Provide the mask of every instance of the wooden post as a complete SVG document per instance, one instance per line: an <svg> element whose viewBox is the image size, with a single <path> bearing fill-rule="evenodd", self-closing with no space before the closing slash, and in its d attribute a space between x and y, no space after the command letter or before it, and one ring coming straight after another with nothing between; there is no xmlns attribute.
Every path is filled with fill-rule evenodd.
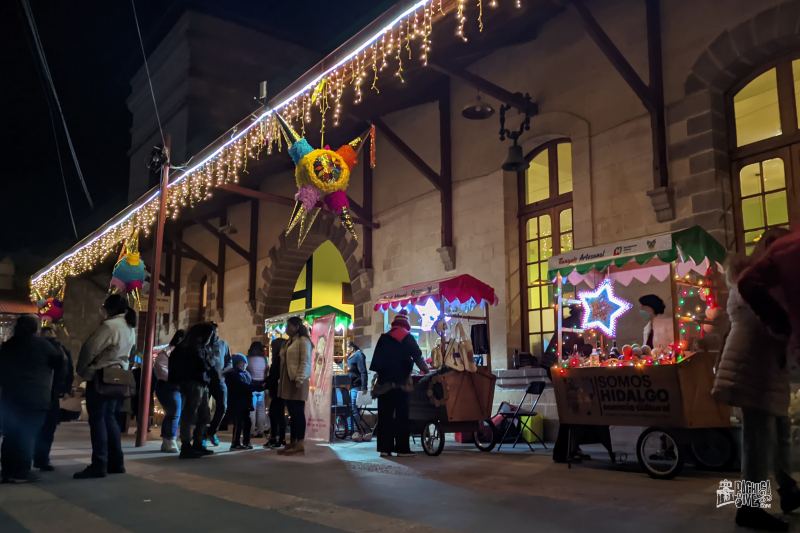
<svg viewBox="0 0 800 533"><path fill-rule="evenodd" d="M172 312L172 320L177 330L179 323L180 302L181 282L181 274L182 258L181 251L182 231L178 230L175 235L175 242L172 243L173 251L175 258L174 276L172 285L173 289Z"/></svg>
<svg viewBox="0 0 800 533"><path fill-rule="evenodd" d="M440 183L442 214L442 247L453 247L453 241L452 165L451 119L450 88L449 78L441 90L439 101L440 153L441 166L440 171Z"/></svg>
<svg viewBox="0 0 800 533"><path fill-rule="evenodd" d="M150 413L153 365L153 356L152 351L155 344L156 310L158 295L158 282L160 275L165 221L166 217L166 199L169 180L170 156L170 148L171 140L168 134L165 139L165 145L163 149L164 159L162 167L159 202L159 209L157 218L151 271L145 334L145 346L142 363L141 384L139 394L139 407L137 419L136 447L140 447L145 445L147 441Z"/></svg>
<svg viewBox="0 0 800 533"><path fill-rule="evenodd" d="M249 267L248 290L248 296L250 304L255 311L256 299L256 283L257 273L258 251L258 241L259 213L260 201L254 198L251 202L249 250Z"/></svg>
<svg viewBox="0 0 800 533"><path fill-rule="evenodd" d="M217 281L216 308L221 319L224 306L225 271L226 265L226 244L221 238L218 242ZM225 210L220 214L219 221L220 227L226 226L228 223L227 211Z"/></svg>
<svg viewBox="0 0 800 533"><path fill-rule="evenodd" d="M370 151L368 147L363 150L363 175L364 179L363 190L363 199L365 215L371 222L373 219L373 170L370 164ZM371 227L364 225L363 230L362 259L362 264L363 268L368 270L373 268L373 231Z"/></svg>

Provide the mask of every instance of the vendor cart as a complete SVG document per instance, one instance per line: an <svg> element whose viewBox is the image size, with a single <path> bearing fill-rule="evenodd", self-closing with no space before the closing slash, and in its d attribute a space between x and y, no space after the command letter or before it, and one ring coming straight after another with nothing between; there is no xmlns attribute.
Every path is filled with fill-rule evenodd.
<svg viewBox="0 0 800 533"><path fill-rule="evenodd" d="M497 304L497 298L492 287L469 275L460 276L407 286L382 294L375 305L375 310L383 312L385 324L389 324L393 315L403 309L408 310L413 334L425 355L430 356L437 348L446 352L449 343L457 343L462 357L471 356L475 364L458 370L444 364L434 364L434 358L428 356L433 372L424 376L413 376L413 389L410 394L410 427L412 436L420 438L423 450L427 455L436 456L442 452L446 433L459 433L470 436L478 449L491 452L496 443L496 431L490 419L496 378L491 371L491 353L488 334L489 318L488 306ZM462 329L465 323L471 325L471 339L455 339L454 332ZM462 343L468 340L472 351Z"/></svg>
<svg viewBox="0 0 800 533"><path fill-rule="evenodd" d="M558 342L558 362L551 372L560 422L570 428L568 439L573 439L572 428L584 426L630 426L645 427L636 444L637 459L642 469L654 478L668 479L677 475L688 458L700 466L717 469L729 466L736 458L735 440L732 435L730 409L712 398L713 370L716 354L707 350L706 336L713 332L713 320L720 311L716 298L725 251L719 243L698 226L686 230L569 252L549 259L550 278L556 283ZM633 297L659 290L653 286L660 284L665 301L665 323L670 326L668 342L654 346L645 346L642 337L629 337L638 320L645 323L645 331L652 331L654 318L649 322L631 310ZM579 308L582 315L579 327L565 327L563 307ZM619 339L627 344L620 350L616 341L625 320L628 338ZM592 347L590 355L578 348L580 341ZM566 446L571 452L573 441Z"/></svg>

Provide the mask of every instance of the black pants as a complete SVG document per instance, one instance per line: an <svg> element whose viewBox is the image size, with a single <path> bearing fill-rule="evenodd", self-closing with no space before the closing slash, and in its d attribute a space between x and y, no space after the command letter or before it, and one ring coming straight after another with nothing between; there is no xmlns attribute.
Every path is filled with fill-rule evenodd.
<svg viewBox="0 0 800 533"><path fill-rule="evenodd" d="M3 438L0 450L0 468L2 468L2 478L23 478L30 472L36 436L44 421L46 410L33 410L3 402L1 408L3 415Z"/></svg>
<svg viewBox="0 0 800 533"><path fill-rule="evenodd" d="M210 396L215 400L215 410L207 429L206 436L209 437L216 434L221 425L227 409L227 387L224 381L213 378L208 388Z"/></svg>
<svg viewBox="0 0 800 533"><path fill-rule="evenodd" d="M182 446L190 446L194 439L194 445L199 446L201 445L203 437L208 421L208 389L205 384L197 382L184 382L180 384L180 390L182 402L182 410L180 416L179 429Z"/></svg>
<svg viewBox="0 0 800 533"><path fill-rule="evenodd" d="M89 417L89 423L92 448L92 455L91 468L104 473L108 471L122 470L124 466L124 461L121 443L121 436L116 415L120 399L100 394L96 392L93 382L88 382L86 392L86 405Z"/></svg>
<svg viewBox="0 0 800 533"><path fill-rule="evenodd" d="M53 442L56 429L60 421L60 408L57 401L45 415L44 422L36 438L33 461L36 467L44 466L50 464L50 453Z"/></svg>
<svg viewBox="0 0 800 533"><path fill-rule="evenodd" d="M380 453L410 453L409 408L409 394L400 389L393 389L378 397L378 422L376 430L377 436L377 448Z"/></svg>
<svg viewBox="0 0 800 533"><path fill-rule="evenodd" d="M291 419L290 422L290 429L291 441L294 442L300 440L304 440L306 428L305 405L305 401L299 400L284 400Z"/></svg>
<svg viewBox="0 0 800 533"><path fill-rule="evenodd" d="M271 398L270 407L269 405L270 433L270 440L278 442L285 442L286 426L285 408L286 406L284 399L277 397Z"/></svg>
<svg viewBox="0 0 800 533"><path fill-rule="evenodd" d="M233 423L233 427L232 446L239 445L249 445L251 437L251 430L250 409L244 409L228 413Z"/></svg>

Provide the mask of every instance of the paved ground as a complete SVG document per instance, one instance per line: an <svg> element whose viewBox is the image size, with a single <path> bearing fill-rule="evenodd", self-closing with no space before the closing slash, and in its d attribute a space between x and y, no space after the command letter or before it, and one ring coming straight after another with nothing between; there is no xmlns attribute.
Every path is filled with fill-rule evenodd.
<svg viewBox="0 0 800 533"><path fill-rule="evenodd" d="M88 429L84 423L70 423L60 427L53 456L57 470L37 484L0 487L0 532L9 533L26 531L99 533L129 531L144 532L313 531L389 532L466 531L590 531L594 532L657 531L732 531L732 508L715 509L715 493L722 474L685 470L683 476L671 481L656 481L639 472L635 464L612 466L598 452L595 459L571 469L553 463L548 452L517 451L487 454L450 442L439 458L380 459L374 451L374 444L343 443L332 446L313 446L306 458L283 458L270 451L229 452L194 461L180 461L176 457L157 453L157 442L139 450L126 440L127 474L99 480L73 481L70 476L89 460ZM794 527L800 528L800 517L794 519Z"/></svg>

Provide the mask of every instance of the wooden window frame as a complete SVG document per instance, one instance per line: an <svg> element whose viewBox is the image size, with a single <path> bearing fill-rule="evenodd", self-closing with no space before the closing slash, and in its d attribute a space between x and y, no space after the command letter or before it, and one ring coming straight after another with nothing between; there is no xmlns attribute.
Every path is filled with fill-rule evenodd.
<svg viewBox="0 0 800 533"><path fill-rule="evenodd" d="M739 172L744 167L750 164L773 158L781 158L784 162L785 182L790 226L794 228L800 225L800 169L800 127L797 112L798 103L795 98L792 62L800 59L800 54L794 52L762 65L731 88L726 95L726 117L731 165L731 180L733 197L734 224L737 250L745 252L741 189ZM756 78L772 68L776 68L776 77L780 123L782 134L738 147L736 137L736 120L734 106L734 98L737 93ZM765 212L765 227L767 222Z"/></svg>
<svg viewBox="0 0 800 533"><path fill-rule="evenodd" d="M553 246L553 255L560 253L561 242L560 212L564 209L573 208L573 191L558 195L558 159L557 148L559 144L573 142L568 138L557 138L538 146L524 157L529 163L538 155L545 150L550 149L548 153L548 166L550 193L550 198L529 204L526 203L526 171L517 172L518 184L518 206L520 297L522 312L521 323L522 343L523 351L530 352L529 302L527 272L527 224L530 219L546 214L551 216L551 235ZM574 242L574 225L573 227L573 244Z"/></svg>

